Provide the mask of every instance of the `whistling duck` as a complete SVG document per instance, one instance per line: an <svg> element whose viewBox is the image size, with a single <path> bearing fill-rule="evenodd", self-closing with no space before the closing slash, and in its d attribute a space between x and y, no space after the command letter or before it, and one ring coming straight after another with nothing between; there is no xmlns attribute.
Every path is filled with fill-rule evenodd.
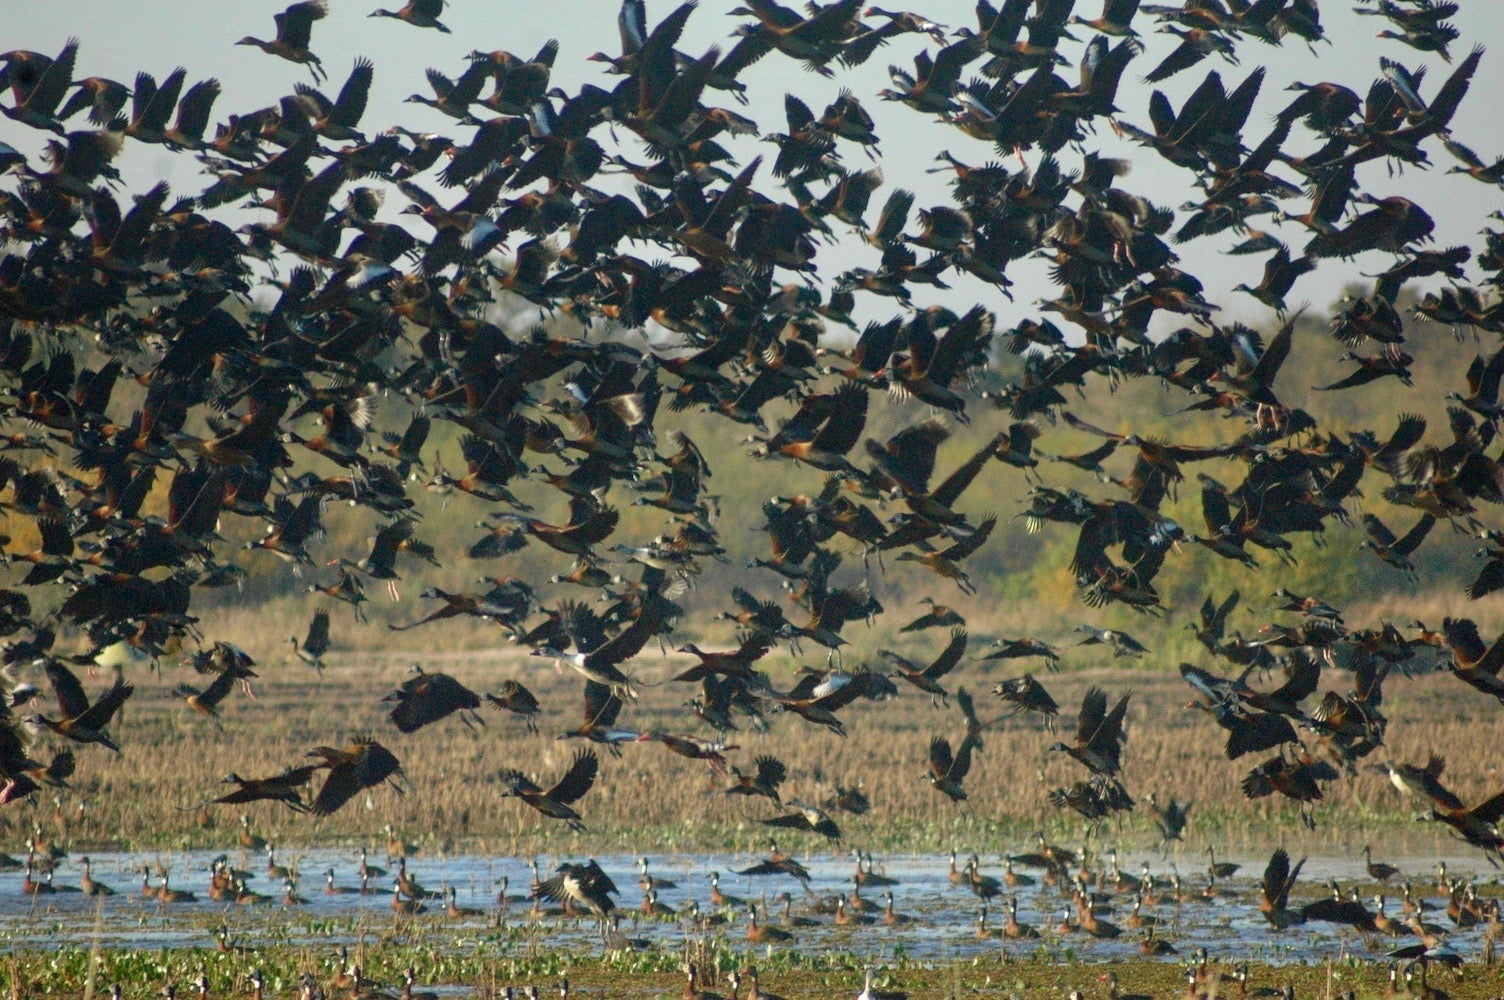
<svg viewBox="0 0 1504 1000"><path fill-rule="evenodd" d="M1031 939L1040 937L1038 932L1032 925L1021 923L1017 919L1017 898L1010 896L1006 904L1008 916L1007 921L1001 931L1002 936L1012 939Z"/></svg>
<svg viewBox="0 0 1504 1000"><path fill-rule="evenodd" d="M265 849L267 860L266 871L268 879L275 881L287 880L295 875L295 868L278 864L275 860L275 845L268 844Z"/></svg>
<svg viewBox="0 0 1504 1000"><path fill-rule="evenodd" d="M687 984L681 994L682 1000L726 1000L723 996L714 992L701 989L698 984L698 966L691 962L686 967Z"/></svg>
<svg viewBox="0 0 1504 1000"><path fill-rule="evenodd" d="M1155 937L1155 926L1150 926L1145 929L1140 941L1140 953L1148 957L1157 957L1166 955L1177 954L1177 950L1168 941Z"/></svg>
<svg viewBox="0 0 1504 1000"><path fill-rule="evenodd" d="M250 820L248 815L241 815L239 841L241 847L248 851L254 851L258 852L265 851L269 845L266 839L253 832L250 827Z"/></svg>
<svg viewBox="0 0 1504 1000"><path fill-rule="evenodd" d="M437 1000L439 993L432 991L415 991L414 987L416 983L416 974L413 968L409 967L404 970L404 987L399 1000ZM561 987L561 1000L568 1000L567 979Z"/></svg>
<svg viewBox="0 0 1504 1000"><path fill-rule="evenodd" d="M392 896L390 907L394 913L403 916L427 913L427 907L418 898L404 898L402 886L395 881L392 886Z"/></svg>
<svg viewBox="0 0 1504 1000"><path fill-rule="evenodd" d="M877 904L861 896L860 891L860 883L854 876L852 880L853 886L847 897L847 903L853 912L869 913L877 913L881 908Z"/></svg>
<svg viewBox="0 0 1504 1000"><path fill-rule="evenodd" d="M35 895L51 894L55 892L55 888L47 881L37 881L33 879L33 864L28 859L21 887L22 894Z"/></svg>
<svg viewBox="0 0 1504 1000"><path fill-rule="evenodd" d="M1371 846L1365 845L1363 852L1365 860L1365 867L1369 877L1381 883L1387 883L1389 879L1400 873L1399 869L1395 866L1380 862L1376 864L1371 858Z"/></svg>
<svg viewBox="0 0 1504 1000"><path fill-rule="evenodd" d="M388 838L386 846L388 860L403 859L413 856L419 852L419 846L413 842L409 842L399 836L391 825L387 824L383 829ZM372 874L377 874L374 870Z"/></svg>
<svg viewBox="0 0 1504 1000"><path fill-rule="evenodd" d="M366 847L362 846L360 850L360 860L358 868L358 872L362 877L375 878L381 878L387 876L387 870L368 864L368 855Z"/></svg>
<svg viewBox="0 0 1504 1000"><path fill-rule="evenodd" d="M111 887L93 880L91 872L91 862L88 856L84 856L80 860L83 869L79 887L86 896L108 896L115 895L115 891Z"/></svg>
<svg viewBox="0 0 1504 1000"><path fill-rule="evenodd" d="M1132 929L1141 929L1152 926L1157 923L1157 917L1142 913L1143 897L1139 897L1134 900L1132 911L1125 920L1125 924Z"/></svg>
<svg viewBox="0 0 1504 1000"><path fill-rule="evenodd" d="M732 996L735 1000L740 986L740 976L745 975L749 982L749 989L744 1000L784 1000L784 998L760 989L757 969L750 966L738 973L735 969L728 974L728 978L732 984L733 992Z"/></svg>
<svg viewBox="0 0 1504 1000"><path fill-rule="evenodd" d="M1004 857L1004 865L1003 884L1010 888L1035 886L1036 880L1031 876L1015 872L1013 865L1013 861L1011 857Z"/></svg>
<svg viewBox="0 0 1504 1000"><path fill-rule="evenodd" d="M1080 929L1076 923L1072 922L1069 908L1065 908L1062 912L1061 919L1054 929L1055 933L1061 935L1071 934Z"/></svg>
<svg viewBox="0 0 1504 1000"><path fill-rule="evenodd" d="M786 927L794 927L798 928L819 926L821 921L805 916L793 914L791 909L792 903L792 898L790 893L786 891L777 896L775 901L783 903L783 907L780 916L780 923Z"/></svg>
<svg viewBox="0 0 1504 1000"><path fill-rule="evenodd" d="M988 916L988 908L983 900L976 923L976 938L983 940L988 940L1002 937L1003 933L1001 929L989 927L987 922Z"/></svg>
<svg viewBox="0 0 1504 1000"><path fill-rule="evenodd" d="M313 668L321 675L324 664L322 658L329 648L329 613L321 609L314 613L310 621L305 638L300 642L296 636L289 637L288 641L293 649L294 655Z"/></svg>
<svg viewBox="0 0 1504 1000"><path fill-rule="evenodd" d="M417 880L408 873L405 862L405 858L398 858L398 869L395 878L403 894L409 898L423 900L441 898L441 893L431 891L422 886Z"/></svg>
<svg viewBox="0 0 1504 1000"><path fill-rule="evenodd" d="M599 766L598 758L593 751L587 749L576 752L570 769L546 792L520 772L513 769L504 769L499 775L506 788L502 794L509 797L516 797L546 816L563 820L573 831L583 832L585 828L581 816L570 806L593 787Z"/></svg>
<svg viewBox="0 0 1504 1000"><path fill-rule="evenodd" d="M645 893L639 908L639 912L646 916L655 917L671 917L677 915L677 910L670 906L659 901L656 890L651 888Z"/></svg>
<svg viewBox="0 0 1504 1000"><path fill-rule="evenodd" d="M782 929L761 924L757 920L757 906L750 906L748 910L748 921L747 938L750 942L763 944L786 943L793 940L794 935Z"/></svg>
<svg viewBox="0 0 1504 1000"><path fill-rule="evenodd" d="M1082 922L1082 928L1093 937L1109 939L1120 937L1122 931L1118 926L1108 921L1097 918L1095 914L1095 902L1088 897Z"/></svg>
<svg viewBox="0 0 1504 1000"><path fill-rule="evenodd" d="M901 913L895 912L893 895L890 890L883 894L884 901L883 914L883 922L888 926L907 926L916 922L914 917Z"/></svg>
<svg viewBox="0 0 1504 1000"><path fill-rule="evenodd" d="M746 905L746 901L737 897L725 894L720 888L718 872L713 870L709 876L711 885L710 898L712 906L721 907L739 908Z"/></svg>
<svg viewBox="0 0 1504 1000"><path fill-rule="evenodd" d="M835 924L839 926L856 926L869 925L875 922L874 918L864 913L856 912L847 907L845 897L837 897L836 903Z"/></svg>
<svg viewBox="0 0 1504 1000"><path fill-rule="evenodd" d="M186 890L172 889L170 885L170 873L163 872L161 885L157 887L155 895L159 902L163 904L198 901L195 893Z"/></svg>
<svg viewBox="0 0 1504 1000"><path fill-rule="evenodd" d="M966 870L967 880L966 884L971 891L982 899L986 899L1001 895L1002 883L994 877L981 875L977 870L978 858L973 854L968 862Z"/></svg>
<svg viewBox="0 0 1504 1000"><path fill-rule="evenodd" d="M1377 907L1377 911L1373 917L1374 926L1379 933L1393 936L1408 932L1407 928L1397 919L1385 913L1386 897L1381 893L1374 897Z"/></svg>
<svg viewBox="0 0 1504 1000"><path fill-rule="evenodd" d="M316 83L321 83L326 78L319 59L308 47L313 22L325 17L328 12L327 0L300 0L274 16L277 32L272 40L264 40L249 36L244 37L235 44L256 46L265 52L295 63L307 65Z"/></svg>
<svg viewBox="0 0 1504 1000"><path fill-rule="evenodd" d="M874 871L872 858L870 854L865 855L858 851L853 851L857 861L857 870L854 877L858 884L865 887L884 887L898 885L900 881Z"/></svg>
<svg viewBox="0 0 1504 1000"><path fill-rule="evenodd" d="M398 19L420 28L432 28L446 34L451 33L449 28L438 20L444 6L444 0L411 0L398 10L377 9L367 16Z"/></svg>
<svg viewBox="0 0 1504 1000"><path fill-rule="evenodd" d="M645 892L651 889L678 889L678 883L673 880L664 879L653 876L648 873L648 861L646 857L639 857L638 862L640 874L639 887Z"/></svg>
<svg viewBox="0 0 1504 1000"><path fill-rule="evenodd" d="M457 892L454 886L448 886L443 890L446 903L445 915L457 919L481 917L485 915L485 911L478 908L462 907L457 904Z"/></svg>
<svg viewBox="0 0 1504 1000"><path fill-rule="evenodd" d="M949 859L948 880L953 885L960 885L968 883L970 876L969 869L965 870L958 870L956 866L956 852L953 850L949 852Z"/></svg>
<svg viewBox="0 0 1504 1000"><path fill-rule="evenodd" d="M1241 866L1235 863L1217 862L1215 858L1214 847L1208 844L1207 855L1209 860L1208 873L1218 879L1230 878L1238 871Z"/></svg>

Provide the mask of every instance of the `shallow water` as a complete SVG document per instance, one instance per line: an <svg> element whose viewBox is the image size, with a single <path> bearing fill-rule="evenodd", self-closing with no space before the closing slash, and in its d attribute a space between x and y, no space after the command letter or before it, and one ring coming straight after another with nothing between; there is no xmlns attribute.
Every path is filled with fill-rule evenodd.
<svg viewBox="0 0 1504 1000"><path fill-rule="evenodd" d="M31 896L21 892L22 872L0 873L0 950L57 948L99 940L108 948L214 947L214 929L223 922L236 942L256 944L272 936L279 944L330 947L392 928L391 877L370 883L370 893L326 893L324 871L333 868L336 886L357 887L357 858L348 851L319 849L277 857L280 863L298 868L304 905L283 905L283 884L267 879L263 857L231 857L232 863L256 873L249 886L273 899L257 906L210 902L206 890L213 852L93 854L93 875L118 893L98 901L73 891ZM1102 960L1139 956L1139 931L1127 928L1132 896L1119 894L1097 915L1122 926L1122 936L1111 940L1054 932L1071 900L1061 889L1043 886L1036 869L1015 868L1036 882L1014 888L1020 921L1041 929L1039 941L982 941L976 935L979 902L967 889L948 882L946 857L896 856L879 859L879 870L899 882L892 889L896 911L916 919L905 927L874 926L838 927L831 916L819 916L820 926L795 930L795 941L771 947L847 951L867 956L953 961L1006 948L1011 955ZM1258 879L1268 858L1228 857L1243 866L1234 878L1218 883L1219 895L1177 904L1163 900L1144 910L1158 921L1156 934L1174 943L1182 959L1200 945L1216 955L1279 963L1377 956L1407 939L1366 941L1348 928L1315 922L1281 932L1271 931L1258 912ZM777 927L782 909L775 897L788 890L796 914L806 913L813 902L850 890L854 860L828 854L799 859L813 876L808 891L790 877L748 877L732 873L759 860L748 856L654 855L649 871L678 885L659 889L658 901L679 911L679 916L655 919L640 916L637 859L623 855L598 859L619 886L622 934L673 950L703 933L684 916L692 899L709 912L709 871L720 871L722 892L748 900L769 900L773 911L764 922ZM408 870L429 890L455 886L459 906L484 910L485 916L449 918L437 899L419 920L446 923L459 946L517 955L566 949L604 950L595 920L530 916L528 902L496 905L497 882L507 875L511 897L525 896L531 876L524 859L456 855L411 857ZM1475 856L1384 858L1399 867L1438 910L1428 920L1451 927L1435 887L1437 860L1446 861L1450 876L1488 879L1479 894L1498 896L1495 873ZM1367 877L1361 858L1314 856L1305 863L1294 903L1315 897L1328 879L1358 887L1371 910L1378 887ZM168 867L174 888L198 892L199 901L164 905L141 896L141 872L144 865ZM1122 855L1120 869L1137 876L1146 863L1165 893L1170 871L1158 856ZM707 931L737 942L746 941L746 912L720 911L732 919ZM1481 930L1454 930L1449 945L1470 959L1481 949ZM1206 883L1202 858L1182 858L1181 877L1193 895ZM81 869L71 857L58 863L53 879L56 887L76 886ZM1387 913L1401 917L1399 877L1391 883ZM990 905L989 926L999 928L1007 916L1000 898ZM983 858L982 874L1002 877L999 857ZM880 907L882 888L867 888L861 894ZM538 859L545 874L558 859Z"/></svg>

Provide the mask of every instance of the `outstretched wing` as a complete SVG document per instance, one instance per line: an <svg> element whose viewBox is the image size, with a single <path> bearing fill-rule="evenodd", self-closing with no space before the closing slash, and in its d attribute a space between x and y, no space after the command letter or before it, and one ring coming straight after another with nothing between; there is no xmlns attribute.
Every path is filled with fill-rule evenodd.
<svg viewBox="0 0 1504 1000"><path fill-rule="evenodd" d="M585 749L577 752L571 767L553 788L546 793L546 798L565 805L573 803L582 797L592 786L598 773L599 761L593 750Z"/></svg>

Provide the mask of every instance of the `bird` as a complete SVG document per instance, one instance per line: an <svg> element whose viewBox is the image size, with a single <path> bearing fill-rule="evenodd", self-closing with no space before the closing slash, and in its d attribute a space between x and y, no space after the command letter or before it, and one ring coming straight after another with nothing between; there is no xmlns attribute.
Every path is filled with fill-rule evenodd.
<svg viewBox="0 0 1504 1000"><path fill-rule="evenodd" d="M746 775L733 765L729 771L735 783L722 791L728 795L760 796L770 799L777 807L782 805L778 790L787 777L787 770L782 761L770 755L759 755L754 760L754 771Z"/></svg>
<svg viewBox="0 0 1504 1000"><path fill-rule="evenodd" d="M1288 853L1282 848L1276 848L1266 866L1261 883L1260 913L1276 930L1304 922L1303 917L1298 911L1289 910L1289 895L1304 864L1304 857L1292 866Z"/></svg>
<svg viewBox="0 0 1504 1000"><path fill-rule="evenodd" d="M369 737L360 737L342 749L325 746L315 747L307 756L321 758L322 762L313 766L327 771L324 781L310 806L310 811L317 816L331 815L362 790L378 787L384 783L391 783L400 795L401 791L394 779L405 778L400 762L390 750Z"/></svg>
<svg viewBox="0 0 1504 1000"><path fill-rule="evenodd" d="M329 613L321 609L314 613L308 626L305 637L300 643L296 636L288 637L295 656L312 667L321 676L324 665L323 657L330 647L329 638Z"/></svg>
<svg viewBox="0 0 1504 1000"><path fill-rule="evenodd" d="M879 655L896 669L893 676L900 677L921 690L931 694L932 705L936 697L948 702L948 694L937 681L956 667L965 653L969 637L964 628L958 627L952 630L950 641L933 662L922 668L897 654L887 650L880 650Z"/></svg>
<svg viewBox="0 0 1504 1000"><path fill-rule="evenodd" d="M237 679L234 674L226 672L218 674L208 687L201 691L188 685L179 685L174 690L174 694L183 698L191 709L218 722L219 716L218 705L236 685Z"/></svg>
<svg viewBox="0 0 1504 1000"><path fill-rule="evenodd" d="M536 717L541 714L541 708L535 695L519 682L514 679L509 679L503 682L500 694L486 693L486 700L500 709L522 716L530 732L537 732Z"/></svg>
<svg viewBox="0 0 1504 1000"><path fill-rule="evenodd" d="M900 633L916 632L930 628L950 626L964 628L966 621L958 612L947 606L937 604L931 597L921 597L921 601L930 605L931 610L898 629Z"/></svg>
<svg viewBox="0 0 1504 1000"><path fill-rule="evenodd" d="M252 45L266 52L295 63L307 65L316 84L325 79L320 60L309 48L313 23L328 16L327 0L301 0L273 16L277 30L274 39L263 40L248 36L242 38L236 45Z"/></svg>
<svg viewBox="0 0 1504 1000"><path fill-rule="evenodd" d="M90 703L77 677L62 663L49 658L43 667L58 699L60 719L53 720L39 714L31 717L31 721L44 726L60 736L81 743L97 743L118 753L122 753L105 728L134 690L134 685L126 684L118 673L112 686Z"/></svg>
<svg viewBox="0 0 1504 1000"><path fill-rule="evenodd" d="M1032 712L1041 715L1047 730L1053 733L1055 729L1055 717L1058 713L1058 705L1046 689L1032 675L1027 673L1015 678L999 682L993 689L993 693L1014 707L1014 712Z"/></svg>
<svg viewBox="0 0 1504 1000"><path fill-rule="evenodd" d="M1084 696L1077 724L1076 742L1071 746L1059 741L1050 746L1048 750L1065 752L1095 775L1110 777L1117 775L1121 767L1122 727L1130 695L1125 695L1108 711L1106 693L1100 687L1090 687Z"/></svg>
<svg viewBox="0 0 1504 1000"><path fill-rule="evenodd" d="M475 712L482 704L480 697L464 685L449 675L441 672L428 673L418 665L414 665L415 676L384 697L383 702L396 702L389 716L400 732L411 733L430 723L438 721L457 711L468 724L469 717L480 718Z"/></svg>
<svg viewBox="0 0 1504 1000"><path fill-rule="evenodd" d="M258 779L246 779L232 771L222 779L221 784L234 784L237 788L211 801L221 804L242 804L255 801L280 801L287 805L295 812L309 811L309 805L303 801L301 789L309 784L319 769L319 765L306 765L299 767L291 768L270 777Z"/></svg>
<svg viewBox="0 0 1504 1000"><path fill-rule="evenodd" d="M939 736L933 737L929 747L929 772L926 776L934 787L954 802L958 803L966 799L967 795L961 784L970 768L972 751L975 745L969 734L961 742L953 755L949 740Z"/></svg>
<svg viewBox="0 0 1504 1000"><path fill-rule="evenodd" d="M378 9L367 15L373 17L385 17L401 20L418 27L435 29L444 34L450 34L451 30L437 19L444 9L444 0L410 0L404 6L396 10Z"/></svg>
<svg viewBox="0 0 1504 1000"><path fill-rule="evenodd" d="M596 781L600 760L592 750L583 749L576 752L570 767L554 786L546 791L516 769L503 769L497 777L506 788L502 795L518 798L547 817L563 820L572 830L582 833L585 829L583 821L572 805L586 794Z"/></svg>
<svg viewBox="0 0 1504 1000"><path fill-rule="evenodd" d="M822 809L805 803L798 799L789 799L787 805L795 811L770 819L758 820L764 825L782 827L812 832L833 840L840 840L842 835L839 825Z"/></svg>

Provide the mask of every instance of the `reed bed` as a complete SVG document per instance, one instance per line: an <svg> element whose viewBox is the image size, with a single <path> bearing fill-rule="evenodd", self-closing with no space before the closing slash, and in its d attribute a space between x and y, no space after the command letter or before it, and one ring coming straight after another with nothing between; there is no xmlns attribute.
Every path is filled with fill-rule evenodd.
<svg viewBox="0 0 1504 1000"><path fill-rule="evenodd" d="M564 771L579 741L558 741L554 735L581 722L580 679L509 645L489 650L332 653L322 677L273 648L261 651L255 702L236 692L224 707L222 725L195 715L153 678L138 676L140 689L114 727L123 755L86 746L72 789L0 812L0 845L18 850L34 826L74 849L233 846L241 809L207 805L227 771L260 776L303 761L310 747L373 732L400 757L409 779L407 795L383 787L361 795L334 816L318 820L271 803L246 807L254 830L288 849L315 844L383 844L388 823L427 851L517 854L636 850L646 834L664 849L761 851L775 831L756 821L777 814L769 803L716 794L725 785L706 768L649 743L628 745L618 759L602 753L602 778L579 805L590 830L577 835L503 796L495 772L513 766L548 780ZM966 781L969 801L954 807L923 780L928 742L936 734L959 738L962 717L907 689L891 702L860 701L845 712L846 738L791 716L773 715L769 734L732 733L732 763L770 752L790 765L784 795L819 804L838 786L860 786L874 804L868 816L837 815L847 848L913 852L1009 849L1041 828L1053 836L1077 839L1089 833L1082 819L1048 805L1047 792L1085 775L1076 763L1045 750L1057 737L1032 718L1006 717L990 687L1023 666L969 661L950 680L974 692L983 720L997 719ZM1365 768L1328 786L1313 836L1301 830L1294 807L1276 799L1248 802L1237 783L1257 759L1225 760L1222 734L1204 714L1183 708L1191 691L1159 656L1150 664L1125 661L1040 675L1061 705L1060 729L1068 732L1084 689L1099 684L1114 697L1132 691L1122 780L1141 804L1149 794L1193 802L1188 842L1259 853L1274 843L1310 839L1338 852L1382 831L1391 850L1429 851L1441 843L1439 828L1410 820L1417 803L1403 801L1383 776ZM1490 748L1504 745L1504 721L1493 702L1441 672L1410 677L1395 673L1386 687L1390 758L1421 764L1431 752L1448 753L1447 783L1470 803L1499 791ZM394 732L380 700L417 661L483 692L514 676L535 689L546 709L537 735L503 712L483 708L485 726L469 728L455 716L405 737ZM622 722L637 729L685 732L703 728L683 707L697 687L653 682L694 661L678 654L660 658L651 646L631 667L645 682ZM1089 831L1127 845L1153 846L1159 834L1142 807L1117 824ZM764 661L778 684L789 684L796 661L775 655ZM812 851L827 847L813 835L787 834L779 843ZM1344 675L1331 670L1323 686L1341 686ZM848 666L861 661L860 647L846 657Z"/></svg>

